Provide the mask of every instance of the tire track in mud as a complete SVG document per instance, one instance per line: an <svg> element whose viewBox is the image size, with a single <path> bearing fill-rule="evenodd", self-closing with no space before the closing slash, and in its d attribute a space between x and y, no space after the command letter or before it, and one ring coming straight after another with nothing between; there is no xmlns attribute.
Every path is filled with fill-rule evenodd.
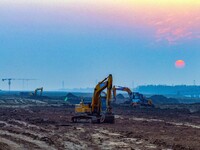
<svg viewBox="0 0 200 150"><path fill-rule="evenodd" d="M137 138L133 138L129 137L129 138L125 136L119 132L110 132L109 130L103 129L95 129L96 133L95 132L92 136L94 140L95 141L96 141L99 146L100 149L138 149L153 150L157 149L157 146L153 144L149 143L149 142L142 139ZM100 142L102 143L99 143Z"/></svg>
<svg viewBox="0 0 200 150"><path fill-rule="evenodd" d="M197 125L186 122L173 122L167 121L160 119L153 119L143 118L131 117L133 118L129 118L129 120L140 121L154 122L158 122L170 124L176 126L182 126L189 127L197 129L200 129L200 125ZM125 119L121 116L117 115L115 116L120 119Z"/></svg>
<svg viewBox="0 0 200 150"><path fill-rule="evenodd" d="M47 149L52 150L56 149L54 148L51 146L50 146L44 142L39 140L36 140L30 137L24 135L12 133L7 131L0 130L0 136L7 139L8 141L9 139L9 143L5 143L9 145L11 141L12 142L19 143L17 144L22 146L22 144L24 148L28 148L28 149L32 148L36 149L34 148L39 149Z"/></svg>
<svg viewBox="0 0 200 150"><path fill-rule="evenodd" d="M0 137L0 150L8 149L13 150L19 150L24 148L24 147L15 142L12 141L2 137Z"/></svg>
<svg viewBox="0 0 200 150"><path fill-rule="evenodd" d="M65 139L66 148L71 149L114 149L134 149L149 150L153 150L157 149L157 145L151 143L140 138L136 138L128 137L122 133L118 132L112 131L112 128L108 127L107 129L100 127L99 129L99 125L89 126L90 127L83 126L80 124L70 130L72 132L68 132L64 135Z"/></svg>
<svg viewBox="0 0 200 150"><path fill-rule="evenodd" d="M162 148L179 149L177 150L200 149L198 148L200 147L195 145L199 145L199 138L198 136L200 127L198 123L191 123L183 121L178 121L180 120L174 121L166 120L162 118L160 119L149 118L141 117L128 117L120 115L116 115L116 117L120 120L124 121L125 119L126 123L132 122L133 123L136 130L132 130L133 134L137 136L141 136L141 138L146 139L148 139L151 143L156 145ZM127 128L130 130L131 132L131 128ZM195 137L193 137L193 134L195 134Z"/></svg>
<svg viewBox="0 0 200 150"><path fill-rule="evenodd" d="M2 139L1 143L3 143L9 147L11 149L43 149L54 150L55 148L51 145L49 145L47 135L47 133L44 133L44 131L48 131L43 129L41 133L41 128L37 126L28 124L29 123L19 121L17 120L8 120L7 122L3 121L0 121L0 123L2 127L0 131L0 138Z"/></svg>

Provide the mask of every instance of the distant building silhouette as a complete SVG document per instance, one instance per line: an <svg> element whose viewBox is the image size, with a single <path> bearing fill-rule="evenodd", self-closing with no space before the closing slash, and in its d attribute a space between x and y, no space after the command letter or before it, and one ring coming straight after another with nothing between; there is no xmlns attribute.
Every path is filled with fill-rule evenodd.
<svg viewBox="0 0 200 150"><path fill-rule="evenodd" d="M146 94L149 94L154 95L152 94L167 95L182 96L195 97L199 97L200 95L200 86L192 85L176 85L172 86L166 85L141 85L143 86L138 86L136 89L136 91Z"/></svg>

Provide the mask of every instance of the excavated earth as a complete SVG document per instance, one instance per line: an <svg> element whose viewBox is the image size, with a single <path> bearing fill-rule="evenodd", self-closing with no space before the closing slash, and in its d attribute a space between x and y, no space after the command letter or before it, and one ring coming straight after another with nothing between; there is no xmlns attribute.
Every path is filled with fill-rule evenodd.
<svg viewBox="0 0 200 150"><path fill-rule="evenodd" d="M115 105L113 108L115 115L115 124L92 124L87 122L77 123L72 123L71 118L74 114L74 106L59 104L51 104L46 101L45 103L39 101L39 104L31 99L31 105L25 104L16 105L13 108L13 104L6 105L6 101L1 105L0 103L0 150L10 150L33 149L50 150L56 149L60 150L69 149L112 149L155 150L160 149L167 150L171 149L178 150L198 150L200 146L200 112L196 111L192 114L188 109L166 108L162 109L158 108L135 108ZM19 99L23 102L29 102L29 100ZM34 107L34 102L36 103Z"/></svg>

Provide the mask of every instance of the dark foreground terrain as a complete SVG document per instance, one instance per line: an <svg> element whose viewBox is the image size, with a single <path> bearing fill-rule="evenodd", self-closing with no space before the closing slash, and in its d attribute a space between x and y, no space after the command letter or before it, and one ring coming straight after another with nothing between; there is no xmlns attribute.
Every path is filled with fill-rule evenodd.
<svg viewBox="0 0 200 150"><path fill-rule="evenodd" d="M27 105L24 99L17 100L19 105L6 105L4 102L0 107L0 149L3 150L40 149L62 149L126 149L144 150L159 149L176 149L174 150L194 149L198 150L200 147L200 113L199 111L192 113L186 109L168 109L166 108L162 109L158 108L136 109L129 107L115 106L114 109L116 119L115 124L101 124L79 123L71 123L71 117L74 113L74 107L67 105L51 105L47 103L43 103L31 101L31 105ZM23 106L19 101L24 102Z"/></svg>

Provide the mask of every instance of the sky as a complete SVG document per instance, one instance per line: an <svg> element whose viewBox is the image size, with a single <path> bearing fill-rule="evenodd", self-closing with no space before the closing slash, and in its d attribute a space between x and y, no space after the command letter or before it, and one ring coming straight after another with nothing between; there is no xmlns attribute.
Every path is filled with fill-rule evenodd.
<svg viewBox="0 0 200 150"><path fill-rule="evenodd" d="M65 84L65 88L79 88L94 87L98 81L100 81L112 73L114 85L118 85L131 87L140 85L155 84L165 84L169 85L180 84L193 84L195 79L195 84L200 84L200 48L200 0L97 0L5 0L0 0L0 78L15 78L38 79L23 83L17 80L12 81L11 90L30 90L42 86L47 90L55 90L62 87L62 80ZM186 63L184 67L176 67L174 63L178 60L182 60ZM9 83L0 81L0 89L7 90Z"/></svg>

